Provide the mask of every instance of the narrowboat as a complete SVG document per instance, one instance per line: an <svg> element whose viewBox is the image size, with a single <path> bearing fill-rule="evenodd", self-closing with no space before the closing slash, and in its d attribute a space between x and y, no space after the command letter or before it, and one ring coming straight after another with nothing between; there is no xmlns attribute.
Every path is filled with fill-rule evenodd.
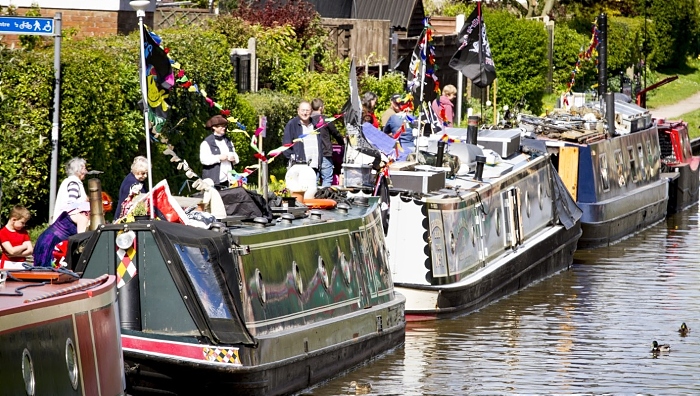
<svg viewBox="0 0 700 396"><path fill-rule="evenodd" d="M467 314L570 266L581 234L580 211L568 195L546 152L528 153L521 151L520 130L501 131L481 130L470 120L469 128L447 128L444 134L431 136L418 150L428 156L436 156L434 164L443 164L444 156L448 156L455 169L404 162L391 164L388 174L390 189L387 242L392 276L396 290L406 297L406 321L424 321Z"/></svg>
<svg viewBox="0 0 700 396"><path fill-rule="evenodd" d="M114 276L103 275L93 279L83 278L69 271L56 271L49 269L32 268L25 270L0 270L0 393L7 395L125 395L125 385L116 300L116 280Z"/></svg>
<svg viewBox="0 0 700 396"><path fill-rule="evenodd" d="M671 121L659 119L655 121L659 130L659 137L661 150L662 174L669 179L669 197L667 211L669 215L679 212L698 202L700 191L700 177L699 173L700 157L693 156L687 123L682 121Z"/></svg>
<svg viewBox="0 0 700 396"><path fill-rule="evenodd" d="M266 217L227 216L203 228L186 225L179 221L139 220L122 224L102 224L94 231L73 236L69 243L69 265L87 277L118 274L118 297L128 394L186 395L219 392L241 395L278 395L296 392L347 370L402 344L405 332L404 297L394 292L377 197L339 204L334 210L309 210L301 205L273 208L276 217L272 222Z"/></svg>
<svg viewBox="0 0 700 396"><path fill-rule="evenodd" d="M607 246L647 228L663 219L667 214L669 178L662 171L662 153L659 136L659 128L652 120L648 110L623 100L615 100L612 94L607 95L605 117L597 103L557 110L542 118L521 115L521 125L527 129L526 135L543 141L549 151L554 154L554 162L561 177L569 192L583 212L582 221L583 234L579 241L578 248L585 249Z"/></svg>

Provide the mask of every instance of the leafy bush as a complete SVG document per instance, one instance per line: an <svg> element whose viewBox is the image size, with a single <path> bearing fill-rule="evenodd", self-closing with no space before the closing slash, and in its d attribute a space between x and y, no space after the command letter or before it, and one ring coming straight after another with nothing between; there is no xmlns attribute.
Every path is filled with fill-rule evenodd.
<svg viewBox="0 0 700 396"><path fill-rule="evenodd" d="M590 88L590 85L596 80L597 70L594 58L588 59L582 59L578 58L589 48L591 36L587 37L570 28L565 24L555 24L554 40L553 63L554 68L553 77L553 83L556 88L555 91L562 92L567 89L567 85L571 80L571 74L575 67L576 63L580 59L580 65L578 70L575 75L575 84L572 91L582 91Z"/></svg>
<svg viewBox="0 0 700 396"><path fill-rule="evenodd" d="M520 19L505 11L490 11L484 15L491 51L496 68L497 74L498 103L512 105L524 98L527 102L530 110L537 114L541 111L548 66L546 49L548 40L543 24L536 21Z"/></svg>
<svg viewBox="0 0 700 396"><path fill-rule="evenodd" d="M390 97L394 94L398 93L401 94L406 91L406 81L404 75L400 73L392 73L383 74L382 78L377 78L376 76L363 74L358 81L358 88L361 93L369 91L376 93L378 97L375 113L378 115L382 114L390 105Z"/></svg>

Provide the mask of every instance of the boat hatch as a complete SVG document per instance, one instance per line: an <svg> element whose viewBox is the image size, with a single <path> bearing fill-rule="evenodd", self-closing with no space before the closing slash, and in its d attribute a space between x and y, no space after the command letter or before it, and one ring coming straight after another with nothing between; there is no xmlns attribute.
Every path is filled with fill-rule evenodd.
<svg viewBox="0 0 700 396"><path fill-rule="evenodd" d="M123 225L104 225L96 232L87 233L90 237L80 234L71 240L70 252L83 251L76 261L75 270L89 277L94 277L104 274L122 274L125 281L119 286L118 295L122 328L159 334L205 337L214 343L254 345L255 341L242 320L237 259L238 250L228 234L162 221L142 222ZM117 238L125 232L133 232L135 236L133 245L124 250ZM128 257L131 265L131 278L119 266L124 264L124 257Z"/></svg>

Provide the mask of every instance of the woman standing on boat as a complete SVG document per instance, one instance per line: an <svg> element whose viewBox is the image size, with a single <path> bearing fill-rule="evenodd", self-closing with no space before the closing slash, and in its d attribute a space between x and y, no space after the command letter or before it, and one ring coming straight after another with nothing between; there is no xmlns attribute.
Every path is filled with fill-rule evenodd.
<svg viewBox="0 0 700 396"><path fill-rule="evenodd" d="M148 175L148 161L146 157L140 156L136 156L131 166L131 171L124 179L120 187L117 207L115 213L115 220L123 216L124 205L127 198L137 195L140 193L146 193L146 188L143 182Z"/></svg>
<svg viewBox="0 0 700 396"><path fill-rule="evenodd" d="M202 174L202 179L210 179L214 182L214 187L218 189L228 188L230 185L229 176L234 164L239 164L239 158L235 150L232 142L226 135L226 129L229 121L221 115L215 115L208 120L206 124L206 128L212 130L212 134L206 137L202 142L200 146L200 161L203 167Z"/></svg>

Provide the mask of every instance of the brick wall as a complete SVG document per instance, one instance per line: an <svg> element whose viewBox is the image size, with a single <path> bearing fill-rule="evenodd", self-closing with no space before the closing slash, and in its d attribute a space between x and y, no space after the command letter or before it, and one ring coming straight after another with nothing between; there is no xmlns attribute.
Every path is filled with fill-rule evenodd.
<svg viewBox="0 0 700 396"><path fill-rule="evenodd" d="M45 10L41 10L42 17L49 17L53 18L57 12L61 12L62 16L62 30L64 34L69 29L75 28L77 32L74 37L81 38L110 35L119 34L127 34L137 29L138 25L138 19L135 11L131 10L127 11L100 11L68 9L55 9ZM19 44L19 36L15 35L5 35L0 41L7 45ZM147 12L143 22L149 26L153 26L153 12ZM25 15L29 8L18 8L16 13L20 16ZM52 38L48 37L46 38L52 41Z"/></svg>

